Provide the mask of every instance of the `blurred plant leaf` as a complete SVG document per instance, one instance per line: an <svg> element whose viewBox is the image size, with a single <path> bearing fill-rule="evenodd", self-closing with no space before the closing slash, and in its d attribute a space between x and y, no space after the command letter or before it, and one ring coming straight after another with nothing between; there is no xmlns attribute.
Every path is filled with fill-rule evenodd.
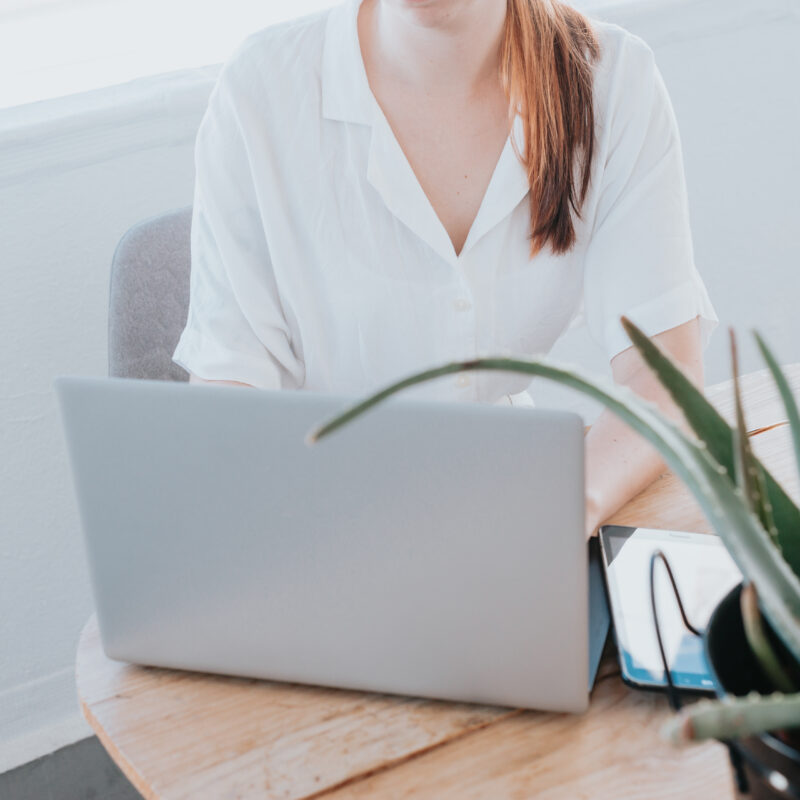
<svg viewBox="0 0 800 800"><path fill-rule="evenodd" d="M698 437L705 442L712 457L725 468L733 482L736 474L734 461L735 445L735 431L679 366L658 344L648 337L627 318L623 317L621 321L625 331L644 360L655 372L673 400L682 410L687 422ZM764 492L769 504L781 551L796 575L800 576L800 510L783 488L754 456L764 487Z"/></svg>
<svg viewBox="0 0 800 800"><path fill-rule="evenodd" d="M735 433L735 463L736 481L752 511L756 514L778 548L780 548L778 533L773 520L771 506L765 491L759 468L754 456L747 432L740 387L737 344L734 329L729 330L731 353L732 376L735 405L736 428Z"/></svg>
<svg viewBox="0 0 800 800"><path fill-rule="evenodd" d="M783 402L790 427L793 440L798 472L800 478L800 412L787 380L777 361L771 351L758 333L754 331L754 336L776 384Z"/></svg>

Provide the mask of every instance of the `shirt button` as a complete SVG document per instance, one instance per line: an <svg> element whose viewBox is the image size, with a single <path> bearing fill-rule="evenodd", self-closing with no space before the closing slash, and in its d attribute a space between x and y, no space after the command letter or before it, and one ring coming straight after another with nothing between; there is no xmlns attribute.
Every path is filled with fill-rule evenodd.
<svg viewBox="0 0 800 800"><path fill-rule="evenodd" d="M470 385L471 380L469 375L465 373L460 373L457 378L456 382L459 387L466 387Z"/></svg>
<svg viewBox="0 0 800 800"><path fill-rule="evenodd" d="M471 308L471 303L467 299L463 298L459 298L454 301L454 308L458 311L465 311Z"/></svg>

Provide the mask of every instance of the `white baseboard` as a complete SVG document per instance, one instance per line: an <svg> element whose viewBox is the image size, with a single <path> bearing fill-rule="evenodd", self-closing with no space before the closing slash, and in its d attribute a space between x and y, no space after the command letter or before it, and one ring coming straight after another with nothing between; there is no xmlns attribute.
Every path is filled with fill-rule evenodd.
<svg viewBox="0 0 800 800"><path fill-rule="evenodd" d="M75 691L74 669L70 668L0 693L0 774L27 763L56 750L92 735L92 731L81 715Z"/></svg>

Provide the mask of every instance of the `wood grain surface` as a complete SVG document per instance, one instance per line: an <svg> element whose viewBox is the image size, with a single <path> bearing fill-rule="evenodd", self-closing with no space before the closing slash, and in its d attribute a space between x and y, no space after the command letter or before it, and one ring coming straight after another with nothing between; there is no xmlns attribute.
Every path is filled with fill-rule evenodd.
<svg viewBox="0 0 800 800"><path fill-rule="evenodd" d="M724 800L733 796L725 749L717 743L677 750L660 741L657 730L668 712L661 695L632 691L622 684L612 651L606 653L588 712L580 716L484 707L133 666L113 661L104 656L94 616L84 629L77 652L76 680L83 713L110 754L144 797L164 800L336 798L536 798L540 800L690 800ZM759 455L789 491L798 497L798 481L783 410L768 376L762 372L744 377L748 429ZM709 527L690 494L667 472L612 518L615 523L709 531ZM706 389L707 397L731 420L732 396L728 383ZM787 368L795 392L800 396L800 364Z"/></svg>

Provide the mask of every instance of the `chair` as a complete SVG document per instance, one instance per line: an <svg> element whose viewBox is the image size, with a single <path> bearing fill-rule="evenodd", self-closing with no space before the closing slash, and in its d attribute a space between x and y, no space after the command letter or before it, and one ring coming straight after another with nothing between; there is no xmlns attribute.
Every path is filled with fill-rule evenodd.
<svg viewBox="0 0 800 800"><path fill-rule="evenodd" d="M186 322L189 300L191 205L143 220L129 229L119 242L112 257L109 300L108 335L108 369L110 377L188 381L188 373L172 362L171 358Z"/></svg>

